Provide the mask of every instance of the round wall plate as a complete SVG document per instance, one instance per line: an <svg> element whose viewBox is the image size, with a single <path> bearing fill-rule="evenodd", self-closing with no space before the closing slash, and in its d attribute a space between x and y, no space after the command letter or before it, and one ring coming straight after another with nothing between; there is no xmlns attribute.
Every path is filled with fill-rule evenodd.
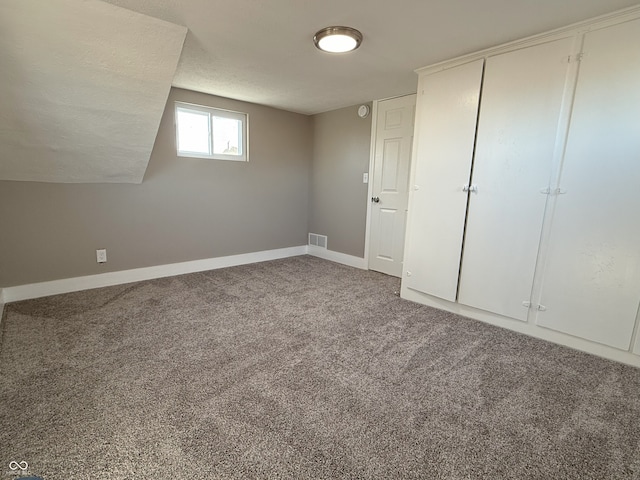
<svg viewBox="0 0 640 480"><path fill-rule="evenodd" d="M364 118L365 118L369 115L370 111L370 107L367 105L361 105L358 109L358 113L359 117Z"/></svg>

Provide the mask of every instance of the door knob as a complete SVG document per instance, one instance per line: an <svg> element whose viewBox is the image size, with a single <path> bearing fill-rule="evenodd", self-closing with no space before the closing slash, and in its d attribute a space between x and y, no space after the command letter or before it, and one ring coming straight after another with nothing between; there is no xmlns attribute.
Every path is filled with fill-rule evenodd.
<svg viewBox="0 0 640 480"><path fill-rule="evenodd" d="M377 197L373 197L372 196L371 201L375 203L379 203L380 201L379 197L375 196Z"/></svg>

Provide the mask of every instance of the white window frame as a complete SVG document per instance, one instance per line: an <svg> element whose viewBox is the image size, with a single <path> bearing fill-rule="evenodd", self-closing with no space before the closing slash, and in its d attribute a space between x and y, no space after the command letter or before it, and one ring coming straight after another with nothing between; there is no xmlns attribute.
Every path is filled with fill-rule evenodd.
<svg viewBox="0 0 640 480"><path fill-rule="evenodd" d="M174 115L174 122L176 137L176 151L178 157L199 158L247 162L249 158L248 151L248 114L246 113L181 102L175 102ZM179 151L178 110L197 113L208 113L208 138L210 154L197 152ZM241 151L238 155L213 153L212 117L224 118L238 120L241 122L241 138L239 143Z"/></svg>

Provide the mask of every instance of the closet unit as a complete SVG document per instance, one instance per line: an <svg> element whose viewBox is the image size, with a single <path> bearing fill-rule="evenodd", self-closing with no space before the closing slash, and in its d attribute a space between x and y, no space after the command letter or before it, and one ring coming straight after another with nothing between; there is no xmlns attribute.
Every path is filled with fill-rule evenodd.
<svg viewBox="0 0 640 480"><path fill-rule="evenodd" d="M583 57L580 67L563 165L552 217L548 254L542 270L542 285L536 324L624 350L630 349L640 298L640 48L640 19L627 22L591 31L584 35Z"/></svg>
<svg viewBox="0 0 640 480"><path fill-rule="evenodd" d="M640 337L637 333L640 298L640 82L640 8L636 8L420 70L402 291L403 297L640 366Z"/></svg>

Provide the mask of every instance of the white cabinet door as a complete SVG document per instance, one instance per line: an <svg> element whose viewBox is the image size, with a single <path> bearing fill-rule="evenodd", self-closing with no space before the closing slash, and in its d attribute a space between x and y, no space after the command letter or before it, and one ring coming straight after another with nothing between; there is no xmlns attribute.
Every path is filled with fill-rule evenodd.
<svg viewBox="0 0 640 480"><path fill-rule="evenodd" d="M550 248L545 268L540 302L547 310L538 313L536 321L539 325L621 349L629 350L640 299L640 50L640 19L590 32L585 35L582 59L561 177L560 188L567 193L557 196L550 238Z"/></svg>
<svg viewBox="0 0 640 480"><path fill-rule="evenodd" d="M419 82L416 117L413 169L410 185L410 197L403 283L409 288L449 300L454 302L456 295L467 199L463 186L468 183L471 169L480 90L482 78L483 60L473 62L421 77Z"/></svg>
<svg viewBox="0 0 640 480"><path fill-rule="evenodd" d="M472 185L478 189L470 196L458 299L460 303L517 319L526 321L529 309L522 305L530 300L547 197L542 191L549 186L568 69L568 60L573 44L573 37L562 39L491 57L486 62L472 180Z"/></svg>

